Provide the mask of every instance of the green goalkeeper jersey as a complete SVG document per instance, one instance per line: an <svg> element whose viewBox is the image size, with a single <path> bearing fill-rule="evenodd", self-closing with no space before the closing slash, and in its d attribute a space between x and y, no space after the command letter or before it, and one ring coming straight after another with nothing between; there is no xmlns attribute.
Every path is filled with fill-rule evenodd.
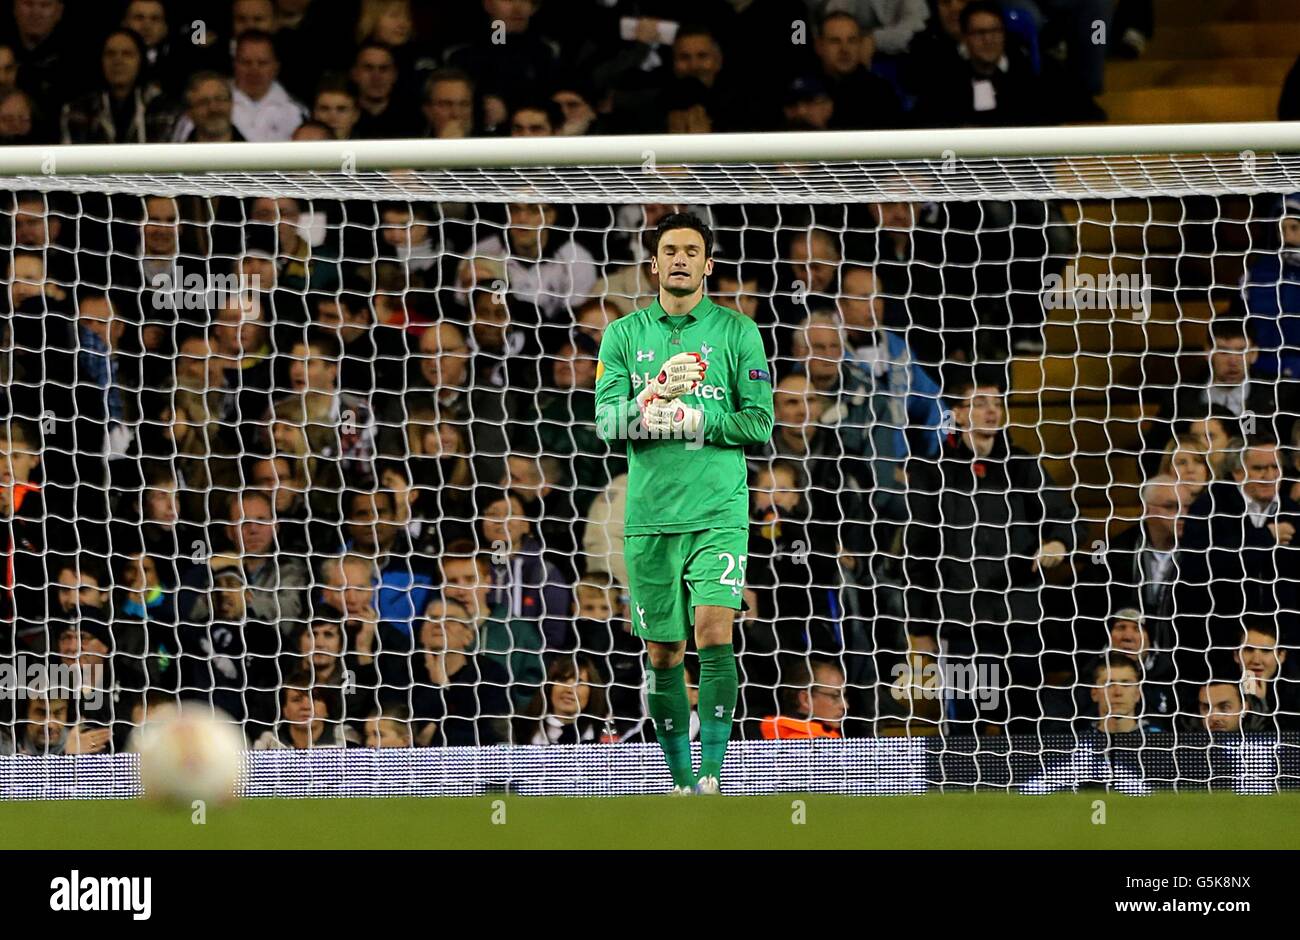
<svg viewBox="0 0 1300 940"><path fill-rule="evenodd" d="M596 386L596 420L598 434L606 441L626 440L629 465L625 531L629 535L688 532L749 526L747 472L743 446L769 441L774 425L772 379L758 327L747 316L719 305L705 296L686 316L669 317L658 301L608 324L601 343ZM701 431L686 438L655 437L642 426L635 397L671 357L682 352L698 352L709 363L704 381L695 391L678 399L704 413Z"/></svg>

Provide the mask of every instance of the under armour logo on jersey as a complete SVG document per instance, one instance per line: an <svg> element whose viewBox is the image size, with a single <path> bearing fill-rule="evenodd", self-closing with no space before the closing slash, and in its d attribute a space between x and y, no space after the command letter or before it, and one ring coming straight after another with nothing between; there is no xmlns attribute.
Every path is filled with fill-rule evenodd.
<svg viewBox="0 0 1300 940"><path fill-rule="evenodd" d="M711 354L715 347L711 346L706 343L701 345L701 354L706 360Z"/></svg>
<svg viewBox="0 0 1300 940"><path fill-rule="evenodd" d="M653 361L655 357L655 354L653 350L636 350L636 362L649 361Z"/></svg>

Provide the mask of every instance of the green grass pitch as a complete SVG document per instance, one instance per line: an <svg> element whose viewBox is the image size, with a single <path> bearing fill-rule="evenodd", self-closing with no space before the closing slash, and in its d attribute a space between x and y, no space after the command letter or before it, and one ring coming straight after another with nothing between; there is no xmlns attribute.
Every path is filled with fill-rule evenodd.
<svg viewBox="0 0 1300 940"><path fill-rule="evenodd" d="M961 793L884 797L829 796L550 798L523 797L247 800L224 807L208 807L205 824L194 824L190 809L162 807L138 801L57 801L0 803L0 849L340 849L515 849L652 848L823 849L1026 848L1115 849L1258 849L1295 847L1300 830L1300 794L1251 797L1230 794L1172 793L1136 798L1098 791L1033 797L994 793ZM1098 799L1104 803L1105 824L1094 822L1099 816Z"/></svg>

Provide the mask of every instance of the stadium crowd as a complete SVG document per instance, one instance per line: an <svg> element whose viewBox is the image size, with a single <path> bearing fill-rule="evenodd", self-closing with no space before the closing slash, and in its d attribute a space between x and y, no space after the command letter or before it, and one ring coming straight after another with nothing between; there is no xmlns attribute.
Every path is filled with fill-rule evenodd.
<svg viewBox="0 0 1300 940"><path fill-rule="evenodd" d="M1089 546L1073 494L1007 436L1007 360L1043 352L1042 286L1076 248L1054 203L881 203L832 206L449 204L20 191L5 194L0 533L4 555L0 665L61 664L81 677L74 695L7 695L0 716L0 753L92 753L118 749L149 709L177 699L210 702L240 720L254 748L645 740L642 643L631 635L621 542L627 459L594 425L596 358L605 325L654 298L655 227L673 211L697 211L718 234L710 295L759 323L774 369L776 433L750 455L752 524L742 625L739 737L784 738L851 735L1289 730L1300 720L1295 664L1300 494L1293 427L1300 201L1284 201L1277 248L1252 266L1234 310L1213 322L1198 379L1150 393L1160 410L1145 436L1141 517L1118 536ZM0 43L0 129L7 143L213 141L1026 124L1094 117L1104 50L1076 40L1090 2L720 0L679 2L489 0L431 4L248 0L207 4L99 4L17 0ZM1121 10L1142 36L1140 2Z"/></svg>

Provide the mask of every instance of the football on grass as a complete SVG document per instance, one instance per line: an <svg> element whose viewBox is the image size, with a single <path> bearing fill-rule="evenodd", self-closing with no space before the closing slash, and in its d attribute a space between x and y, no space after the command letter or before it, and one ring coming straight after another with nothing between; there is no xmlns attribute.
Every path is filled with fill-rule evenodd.
<svg viewBox="0 0 1300 940"><path fill-rule="evenodd" d="M139 754L140 777L145 798L156 801L187 804L197 800L218 804L235 799L236 781L242 764L244 745L242 736L235 726L223 713L191 708L184 711L169 709L150 716L143 726L133 731L129 749Z"/></svg>

